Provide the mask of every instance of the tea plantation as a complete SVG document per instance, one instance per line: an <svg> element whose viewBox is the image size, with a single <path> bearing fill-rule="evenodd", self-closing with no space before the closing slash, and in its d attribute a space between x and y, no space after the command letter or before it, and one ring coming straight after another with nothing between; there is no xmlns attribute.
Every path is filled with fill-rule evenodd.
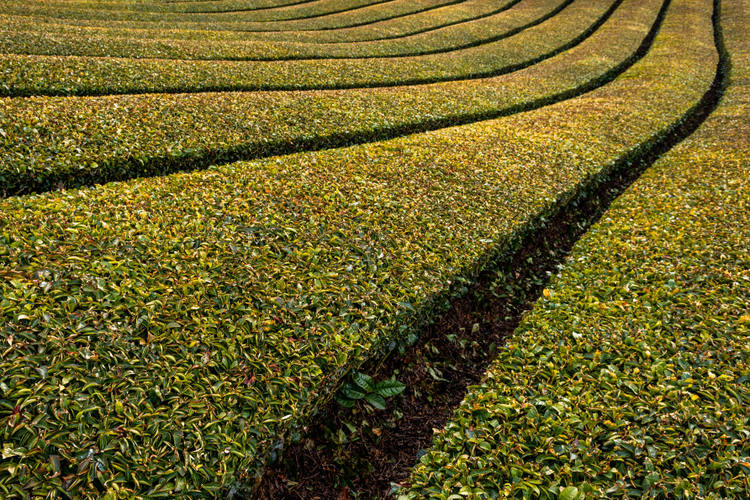
<svg viewBox="0 0 750 500"><path fill-rule="evenodd" d="M583 235L567 250L552 251L556 267L524 301L529 308L512 326L458 406L439 409L450 414L399 474L373 464L379 498L417 499L750 498L750 0L2 0L0 22L0 498L282 498L276 482L294 488L296 498L327 498L317 479L278 470L301 444L313 452L382 418L406 436L421 424L402 415L407 395L420 392L408 383L408 349L430 349L419 339L435 323L460 336L464 330L444 319L457 303L476 305L479 287L505 297L521 294L517 285L539 263L526 255L543 241L556 241L564 218ZM372 498L343 472L334 482L339 499ZM358 415L349 428L312 432L334 413ZM403 369L382 375L384 360L403 359ZM498 265L519 255L515 270Z"/></svg>

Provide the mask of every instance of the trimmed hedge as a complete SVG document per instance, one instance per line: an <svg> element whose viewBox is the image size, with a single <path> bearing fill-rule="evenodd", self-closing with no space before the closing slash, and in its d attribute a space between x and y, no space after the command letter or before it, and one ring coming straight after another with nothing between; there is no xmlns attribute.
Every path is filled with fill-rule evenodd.
<svg viewBox="0 0 750 500"><path fill-rule="evenodd" d="M62 98L0 99L2 167L0 171L5 192L11 194L162 173L182 169L204 168L214 163L304 149L338 146L482 119L532 108L582 93L613 78L632 63L659 11L660 0L627 0L593 36L572 49L539 64L505 76L473 82L454 82L426 86L337 92L233 93L165 96L128 96L80 99Z"/></svg>
<svg viewBox="0 0 750 500"><path fill-rule="evenodd" d="M111 10L138 11L167 13L171 12L186 13L204 12L209 13L231 11L241 11L245 12L266 10L297 11L316 13L327 10L335 10L336 6L329 1L309 0L266 1L228 0L206 0L168 1L164 2L142 1L131 2L127 1L97 0L80 0L76 1L66 0L55 0L45 2L46 7L52 9L59 7L69 7L73 6L81 9L102 11ZM378 3L372 1L368 4Z"/></svg>
<svg viewBox="0 0 750 500"><path fill-rule="evenodd" d="M167 26L161 23L135 22L114 22L78 20L59 20L41 16L20 16L0 14L0 22L8 32L20 31L37 32L43 31L62 36L86 36L107 35L111 37L138 38L146 40L161 39L185 40L250 41L256 40L275 41L288 41L302 43L339 43L391 39L438 30L442 28L487 17L501 12L521 0L510 0L498 5L491 5L481 0L468 0L457 4L451 4L424 11L375 22L360 24L351 27L319 30L302 28L298 30L246 31L243 25L216 23L201 24L197 23L171 23Z"/></svg>
<svg viewBox="0 0 750 500"><path fill-rule="evenodd" d="M551 17L568 5L573 0L544 0L530 4L521 4L498 14L410 36L366 43L319 44L279 42L146 39L119 36L114 38L111 32L89 34L57 35L46 29L39 31L17 30L0 32L0 49L2 53L137 58L180 59L200 60L205 59L238 60L285 60L298 59L398 57L445 53L484 44L510 36Z"/></svg>
<svg viewBox="0 0 750 500"><path fill-rule="evenodd" d="M716 58L697 12L685 1L674 1L653 51L613 83L581 97L529 113L372 144L234 164L203 171L0 201L0 295L4 329L0 410L4 460L0 465L0 491L44 496L53 488L78 496L160 496L244 493L265 463L339 384L342 377L369 357L388 349L444 309L448 299L490 261L542 218L562 208L577 193L675 125L700 96L714 75L707 65Z"/></svg>
<svg viewBox="0 0 750 500"><path fill-rule="evenodd" d="M253 11L233 11L210 13L151 12L120 10L102 10L74 6L70 7L56 3L48 5L38 2L5 2L4 14L31 16L43 16L56 19L82 19L114 21L144 21L165 23L182 22L214 23L219 22L274 24L286 21L309 23L316 19L324 22L326 27L331 28L339 26L330 22L334 20L346 26L347 21L360 23L381 20L388 17L418 12L424 9L457 2L457 0L323 0L310 4L306 4L280 9Z"/></svg>
<svg viewBox="0 0 750 500"><path fill-rule="evenodd" d="M397 58L383 58L355 60L267 61L263 62L135 59L35 56L0 54L0 71L4 76L4 87L0 92L9 95L91 95L160 92L194 92L214 90L288 90L393 86L493 76L524 67L581 42L606 20L623 0L598 0L594 2L575 2L548 21L505 39L442 54Z"/></svg>
<svg viewBox="0 0 750 500"><path fill-rule="evenodd" d="M750 114L750 40L747 36L750 6L748 0L724 0L721 19L732 62L731 83L717 109L692 136L659 159L610 208L574 248L564 266L489 369L482 384L471 389L448 425L436 435L434 446L421 460L411 476L411 487L399 498L624 498L749 498L750 492L750 351L747 344L750 334L750 263L746 246L750 240ZM707 2L694 2L696 7L708 10Z"/></svg>
<svg viewBox="0 0 750 500"><path fill-rule="evenodd" d="M222 22L218 23L178 22L163 23L70 19L62 20L41 16L26 16L0 15L0 20L8 31L19 30L33 31L46 29L53 33L103 32L116 36L127 35L146 38L197 39L259 40L289 41L315 43L328 43L376 40L411 35L489 16L498 13L519 0L512 0L499 4L491 4L483 0L468 0L455 4L448 4L404 15L388 15L385 20L361 22L354 19L352 26L344 27L309 26L317 20L280 22L264 27L256 23L254 30L250 31L247 23ZM381 10L388 10L381 5Z"/></svg>
<svg viewBox="0 0 750 500"><path fill-rule="evenodd" d="M106 11L115 10L157 12L180 12L203 11L215 12L233 9L242 9L247 11L297 8L302 7L309 10L311 6L302 4L321 3L316 0L288 0L284 1L272 0L249 1L245 0L190 0L168 1L122 0L47 0L39 3L49 10L61 7L75 7L80 9ZM10 3L23 5L23 2L13 1Z"/></svg>
<svg viewBox="0 0 750 500"><path fill-rule="evenodd" d="M226 36L233 36L240 39L264 39L322 43L329 41L347 41L351 35L369 38L371 29L374 39L380 38L376 33L391 35L391 23L396 35L405 34L444 24L439 15L446 15L448 20L456 20L456 16L450 12L452 7L458 8L462 4L448 2L404 11L401 5L397 4L395 10L379 5L371 8L380 13L378 17L366 13L363 21L363 12L357 11L353 14L345 12L317 18L268 22L234 22L230 15L228 20L203 22L195 21L115 21L104 19L82 19L76 18L62 19L41 15L7 15L0 18L18 22L59 26L102 29L136 29L148 33L151 29L174 33L185 30L200 31L217 31ZM470 11L458 16L458 20L471 19L471 7L467 5ZM491 11L486 7L477 11L478 16ZM431 16L432 22L426 21L420 19L424 16ZM415 30L411 29L411 21L415 22Z"/></svg>

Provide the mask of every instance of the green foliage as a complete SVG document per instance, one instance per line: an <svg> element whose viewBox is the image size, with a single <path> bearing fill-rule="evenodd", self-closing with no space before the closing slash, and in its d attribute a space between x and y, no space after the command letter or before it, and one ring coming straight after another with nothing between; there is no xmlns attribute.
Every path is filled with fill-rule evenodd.
<svg viewBox="0 0 750 500"><path fill-rule="evenodd" d="M0 360L5 386L0 420L8 431L0 488L26 487L40 495L64 486L83 497L101 495L100 489L146 495L217 492L252 483L265 464L341 384L340 377L440 313L451 296L483 268L491 256L559 207L659 129L664 134L699 97L713 73L701 65L685 67L666 50L644 59L613 86L534 112L372 144L233 164L204 171L3 200L0 213L2 229L0 306L9 352ZM713 55L698 26L668 40L678 46L696 44L690 56L710 61ZM625 94L632 96L601 109L600 100ZM50 456L58 456L63 475L52 474ZM92 460L78 470L92 448Z"/></svg>
<svg viewBox="0 0 750 500"><path fill-rule="evenodd" d="M568 486L560 490L558 496L558 500L576 500L581 497L581 495L577 487L572 486Z"/></svg>
<svg viewBox="0 0 750 500"><path fill-rule="evenodd" d="M264 93L210 93L204 94L127 96L72 99L60 98L0 99L0 177L3 191L12 194L160 174L177 170L190 170L243 157L262 156L308 148L329 147L443 126L534 107L595 87L615 68L631 59L657 15L661 1L653 0L646 2L626 2L605 24L583 43L557 56L510 75L477 81L449 82L434 85L385 89L363 89L344 92Z"/></svg>
<svg viewBox="0 0 750 500"><path fill-rule="evenodd" d="M458 24L451 24L442 29L434 28L406 37L390 37L364 44L353 44L349 39L338 43L300 43L298 39L281 41L275 38L270 40L249 40L230 31L201 31L203 38L197 38L195 34L171 30L145 30L123 33L122 29L91 29L71 28L64 24L51 27L48 22L41 23L24 17L7 17L14 30L0 32L0 46L4 53L50 55L201 60L279 60L288 59L401 57L453 51L509 35L556 12L563 0L546 0L530 6L521 5L507 12L505 8L515 4L518 0L508 0L498 7L492 4L477 5L479 13L491 7L496 14L467 20ZM182 38L164 39L172 36Z"/></svg>
<svg viewBox="0 0 750 500"><path fill-rule="evenodd" d="M381 410L386 408L386 399L397 395L404 391L406 386L395 379L395 378L383 380L377 383L370 376L360 372L354 372L352 375L352 382L346 382L336 396L337 403L343 407L350 408L354 406L357 400L364 400L376 409Z"/></svg>
<svg viewBox="0 0 750 500"><path fill-rule="evenodd" d="M651 141L668 133L697 101L713 75L710 66L715 57L701 14L676 1L653 52L610 85L537 111L375 143L240 162L200 171L1 200L0 212L0 319L3 349L0 353L1 496L105 497L245 496L265 467L343 385L342 377L415 335L421 325L435 318L494 257L601 179ZM603 74L630 58L654 19L660 2L629 1L593 36L537 71L523 71L506 78L406 89L250 94L143 95L100 98L0 99L3 188L21 190L79 178L83 183L167 172L174 157L187 169L226 160L230 152L279 152L264 143L323 145L336 133L377 140L379 131L432 120L475 119L497 109L516 110L528 103L599 82ZM18 69L2 74L45 89L78 80L121 90L137 80L111 60L90 73L74 58L6 57L5 61L45 60L67 77ZM540 49L577 35L613 3L581 1L561 19L566 28L516 38L523 61ZM401 387L359 374L340 394L379 407ZM183 78L177 65L129 62L159 79ZM532 494L536 486L515 466L509 473ZM477 434L476 451L492 452L493 440ZM235 78L223 63L214 75ZM191 75L191 86L213 79ZM331 75L351 71L338 63ZM292 64L302 74L312 66ZM477 494L466 484L460 494Z"/></svg>
<svg viewBox="0 0 750 500"><path fill-rule="evenodd" d="M114 23L105 19L57 18L27 13L20 15L0 14L0 21L11 31L34 33L47 30L52 35L78 35L85 39L94 33L107 34L111 37L151 39L219 41L248 40L323 43L370 41L408 36L491 15L510 4L494 5L482 0L468 0L458 4L421 2L414 11L415 3L407 2L375 5L366 12L361 8L353 12L341 12L333 16L325 16L267 23L247 22L233 22L231 17L218 21L173 21L156 29L151 21L118 21ZM384 20L362 23L361 18L369 16L372 21L378 16ZM105 2L101 6L117 7L117 3ZM93 2L86 2L89 6L94 6Z"/></svg>
<svg viewBox="0 0 750 500"><path fill-rule="evenodd" d="M587 38L620 0L592 2L575 2L544 23L525 30L515 36L493 41L486 39L483 30L498 35L519 26L512 16L497 28L485 28L473 36L478 45L452 51L412 57L378 57L366 59L340 59L268 61L194 60L70 57L63 60L55 56L0 54L0 71L5 85L0 86L0 94L15 96L46 95L99 95L166 92L175 93L226 90L300 90L384 87L494 76L516 70L552 56ZM520 8L521 26L541 17L554 6L554 0L545 0L542 6ZM231 47L223 52L223 58L239 49ZM342 56L352 50L339 49ZM276 57L284 56L277 51Z"/></svg>
<svg viewBox="0 0 750 500"><path fill-rule="evenodd" d="M402 393L405 389L405 385L401 383L394 379L387 379L380 382L375 386L374 391L383 397L392 397Z"/></svg>
<svg viewBox="0 0 750 500"><path fill-rule="evenodd" d="M4 5L4 12L10 14L80 20L127 21L146 21L154 23L191 23L246 24L245 29L253 29L251 23L278 23L287 20L298 20L311 24L308 29L347 26L346 22L335 23L337 16L349 21L370 22L396 15L401 15L420 10L403 1L383 9L384 0L322 0L314 2L290 2L286 5L257 3L253 6L242 0L221 0L196 3L192 2L139 2L134 4L96 0L72 1L52 1L31 3L11 0ZM447 3L447 0L420 0L419 6ZM318 25L316 19L336 15L333 22L328 18Z"/></svg>
<svg viewBox="0 0 750 500"><path fill-rule="evenodd" d="M470 489L477 498L747 498L750 493L748 458L750 454L750 351L746 348L750 332L750 298L746 292L750 281L747 247L750 231L746 216L750 211L750 117L745 111L750 95L750 76L747 2L723 2L721 24L733 64L729 86L718 107L696 133L663 156L615 202L596 225L578 242L565 264L488 371L481 384L473 388L412 473L410 490L402 492L403 498L455 498ZM695 11L706 18L710 2L694 3Z"/></svg>

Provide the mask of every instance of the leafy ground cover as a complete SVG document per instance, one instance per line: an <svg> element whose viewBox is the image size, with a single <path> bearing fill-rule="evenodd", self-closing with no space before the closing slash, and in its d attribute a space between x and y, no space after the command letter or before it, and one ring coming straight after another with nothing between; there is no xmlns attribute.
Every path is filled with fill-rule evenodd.
<svg viewBox="0 0 750 500"><path fill-rule="evenodd" d="M443 53L476 46L510 36L551 17L568 5L573 0L546 0L530 4L522 3L497 14L409 36L362 43L354 42L335 44L244 41L224 41L152 39L144 39L128 37L113 37L111 32L68 35L56 35L48 31L8 30L0 33L0 49L3 53L138 58L176 59L274 60L337 58L352 59L356 58L397 57Z"/></svg>
<svg viewBox="0 0 750 500"><path fill-rule="evenodd" d="M260 10L286 8L307 4L318 3L317 0L287 0L283 1L273 0L240 1L236 0L173 0L165 1L143 0L99 0L77 1L69 0L67 1L47 1L43 3L48 8L56 6L75 6L82 8L100 10L125 10L167 12L182 12L198 10L226 10L230 8L242 8L246 10Z"/></svg>
<svg viewBox="0 0 750 500"><path fill-rule="evenodd" d="M347 59L280 61L220 61L36 56L7 54L0 55L0 71L4 75L5 95L97 95L156 92L195 92L213 90L285 90L395 86L493 76L524 67L579 43L592 34L612 13L623 0L598 0L593 2L575 2L550 19L510 37L451 52L399 58Z"/></svg>
<svg viewBox="0 0 750 500"><path fill-rule="evenodd" d="M442 25L442 20L436 19L425 24L421 17L447 13L447 18L470 19L472 15L459 15L454 17L450 12L450 8L461 4L448 3L403 12L398 9L394 11L382 6L372 7L384 14L380 17L369 16L364 21L359 17L345 12L307 19L265 22L235 21L230 18L219 21L197 21L175 20L167 22L157 21L135 21L100 19L58 18L42 15L17 15L9 14L2 17L12 23L27 26L50 25L51 29L58 31L61 27L124 30L141 30L147 37L152 38L168 31L174 34L182 31L219 32L212 35L248 39L254 38L304 41L325 43L326 40L337 41L348 41L347 35L359 36L369 40L371 34L375 39L379 38L378 29L390 35L391 24L395 29L394 36L413 33L410 27L412 21L417 23L416 31ZM479 16L488 9L480 9ZM151 34L150 30L160 30Z"/></svg>
<svg viewBox="0 0 750 500"><path fill-rule="evenodd" d="M330 29L272 29L268 31L249 31L245 29L226 29L230 27L240 28L235 24L222 24L171 23L167 26L145 22L139 23L74 20L62 20L41 16L0 15L5 31L22 31L33 33L46 30L51 34L74 36L108 35L112 37L182 40L267 40L322 44L391 39L428 32L495 15L516 4L519 0L510 0L493 6L481 0L468 0L460 3L442 6L417 13L394 17L389 19L361 24L355 26Z"/></svg>
<svg viewBox="0 0 750 500"><path fill-rule="evenodd" d="M523 70L495 78L409 87L339 91L264 93L216 93L185 95L121 96L90 98L37 98L0 100L0 128L4 132L2 177L5 190L11 194L68 185L84 184L207 166L221 161L311 148L332 147L473 121L536 107L579 94L606 82L630 66L647 47L644 43L658 26L657 19L665 4L655 0L644 2L628 0L589 38L569 50Z"/></svg>
<svg viewBox="0 0 750 500"><path fill-rule="evenodd" d="M202 23L223 22L230 21L234 23L241 22L274 23L285 21L295 21L308 23L317 19L327 23L334 20L345 25L380 20L393 16L403 15L420 11L438 5L445 5L456 2L456 0L418 0L414 1L396 0L320 0L322 1L271 10L210 12L151 12L127 10L107 10L93 9L67 4L49 3L8 2L4 10L5 14L41 16L59 19L82 19L114 21L144 21L168 23L192 21ZM334 24L323 24L329 28L338 26Z"/></svg>
<svg viewBox="0 0 750 500"><path fill-rule="evenodd" d="M711 84L715 59L707 1L673 1L650 53L613 82L584 96L528 113L376 143L233 164L197 172L3 200L0 204L2 296L0 307L7 346L0 357L4 462L0 466L0 486L8 492L44 495L51 489L67 489L81 496L237 492L249 485L305 418L339 386L343 375L380 351L387 350L445 307L446 300L518 236L629 158L680 122Z"/></svg>
<svg viewBox="0 0 750 500"><path fill-rule="evenodd" d="M746 0L722 1L721 24L731 60L730 84L717 109L693 136L662 157L620 197L575 247L564 266L478 386L471 389L449 425L436 435L434 447L421 459L402 498L488 498L505 497L580 498L586 497L745 498L750 490L750 404L750 357L746 342L750 333L750 263L748 255L750 199L749 168L750 43L746 31L750 4Z"/></svg>
<svg viewBox="0 0 750 500"><path fill-rule="evenodd" d="M69 7L73 6L84 9L101 11L112 10L126 10L152 12L178 12L182 13L240 11L246 12L267 10L282 11L296 11L316 13L331 9L333 4L329 1L315 0L260 1L249 2L245 0L209 0L189 1L170 1L166 2L142 1L131 2L104 0L86 0L82 1L60 0L45 2L45 7L51 9L62 6ZM378 2L369 2L370 5Z"/></svg>
<svg viewBox="0 0 750 500"><path fill-rule="evenodd" d="M177 21L168 24L143 21L117 21L74 19L58 19L42 16L0 15L8 30L36 31L46 27L52 33L101 32L105 31L115 36L126 34L135 34L144 38L203 39L230 39L239 40L266 39L318 43L365 41L406 36L481 18L498 13L518 0L497 4L490 4L482 0L467 0L459 3L443 5L417 12L398 15L390 12L381 20L362 21L355 17L349 26L342 25L341 20L331 26L319 25L319 18L303 21L282 21L271 24L223 22L206 23ZM328 19L339 18L344 14L333 15Z"/></svg>

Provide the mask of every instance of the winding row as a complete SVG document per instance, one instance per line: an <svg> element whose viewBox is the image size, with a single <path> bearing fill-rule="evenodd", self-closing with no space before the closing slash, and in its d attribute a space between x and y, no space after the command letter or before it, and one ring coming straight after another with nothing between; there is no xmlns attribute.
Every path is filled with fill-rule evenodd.
<svg viewBox="0 0 750 500"><path fill-rule="evenodd" d="M461 287L523 234L651 147L686 118L712 83L717 55L713 42L709 0L613 1L577 1L546 22L506 39L487 61L529 67L499 77L400 88L292 92L6 98L0 103L4 177L16 190L49 188L79 176L87 183L119 178L117 168L132 168L122 178L206 165L234 154L263 155L259 143L324 148L327 140L359 141L435 129L389 140L240 162L188 173L6 199L0 202L0 313L4 326L0 418L5 430L0 490L5 494L45 495L56 489L77 496L223 494L248 493L270 459L335 392L347 372L386 351L440 313ZM469 57L464 75L483 71L481 60ZM118 82L102 79L104 90L117 89ZM304 61L297 67L307 72L316 62ZM60 69L72 64L70 57L59 60Z"/></svg>

